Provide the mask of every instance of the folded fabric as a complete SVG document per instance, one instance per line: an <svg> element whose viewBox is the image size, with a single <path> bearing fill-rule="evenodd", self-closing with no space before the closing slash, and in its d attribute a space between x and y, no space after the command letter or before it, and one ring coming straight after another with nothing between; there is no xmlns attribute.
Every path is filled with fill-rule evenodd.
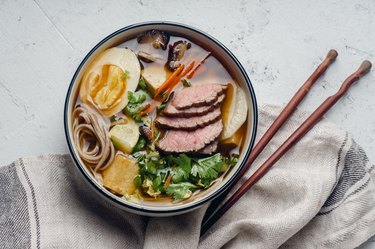
<svg viewBox="0 0 375 249"><path fill-rule="evenodd" d="M201 238L199 238L200 227L207 205L193 212L179 216L163 218L148 218L124 212L101 200L82 182L74 180L71 172L75 166L68 155L51 155L20 159L8 166L0 167L0 248L206 248L352 248L359 246L375 233L375 183L374 166L369 161L365 153L346 132L324 119L284 156L266 175ZM254 163L247 176L251 175L260 165L298 126L308 115L303 112L296 112L277 134L264 151ZM265 105L260 108L258 138L261 136L280 112L281 107Z"/></svg>

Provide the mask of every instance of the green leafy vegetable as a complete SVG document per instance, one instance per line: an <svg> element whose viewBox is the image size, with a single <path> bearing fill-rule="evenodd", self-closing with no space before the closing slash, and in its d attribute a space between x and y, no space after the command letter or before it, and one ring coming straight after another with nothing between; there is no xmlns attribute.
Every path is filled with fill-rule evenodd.
<svg viewBox="0 0 375 249"><path fill-rule="evenodd" d="M123 113L130 117L132 117L136 122L140 122L142 118L141 115L141 113L145 108L146 110L147 104L130 104L130 103L124 108Z"/></svg>
<svg viewBox="0 0 375 249"><path fill-rule="evenodd" d="M153 176L151 175L155 176L157 173L157 169L155 163L156 162L154 162L150 160L151 161L147 161L143 164L145 165L141 168L141 173L150 175Z"/></svg>
<svg viewBox="0 0 375 249"><path fill-rule="evenodd" d="M141 120L141 112L147 108L148 104L144 103L144 101L148 98L148 94L144 91L143 90L139 90L135 92L134 93L129 91L128 96L129 102L125 108L124 107L123 113L133 118L135 121L140 122Z"/></svg>
<svg viewBox="0 0 375 249"><path fill-rule="evenodd" d="M139 175L135 177L133 181L134 181L134 183L137 188L141 187L142 183L142 180L140 175Z"/></svg>
<svg viewBox="0 0 375 249"><path fill-rule="evenodd" d="M140 137L138 140L137 144L134 146L133 151L133 152L137 152L143 149L146 145L146 139L144 137Z"/></svg>
<svg viewBox="0 0 375 249"><path fill-rule="evenodd" d="M212 180L216 179L218 176L220 171L224 165L224 161L220 153L218 153L214 155L213 156L201 159L196 160L196 163L194 163L191 170L191 174L196 177L198 176L202 181L205 187L208 187Z"/></svg>
<svg viewBox="0 0 375 249"><path fill-rule="evenodd" d="M181 80L183 84L184 87L191 87L191 82L188 80L184 78L181 79Z"/></svg>
<svg viewBox="0 0 375 249"><path fill-rule="evenodd" d="M234 154L229 158L224 157L220 153L204 158L198 158L190 157L185 154L163 156L151 146L145 146L146 150L139 151L132 154L140 168L140 178L134 179L136 185L140 190L149 195L155 197L162 195L167 195L171 196L175 199L182 199L189 198L196 189L201 189L210 187L213 180L217 179L221 173L225 171L229 167L234 165L238 160L238 155Z"/></svg>
<svg viewBox="0 0 375 249"><path fill-rule="evenodd" d="M111 123L112 122L116 122L122 119L121 117L114 115L110 118Z"/></svg>
<svg viewBox="0 0 375 249"><path fill-rule="evenodd" d="M142 162L146 157L146 153L148 152L144 151L139 151L132 154L132 155L134 159L135 159L137 163L142 163Z"/></svg>
<svg viewBox="0 0 375 249"><path fill-rule="evenodd" d="M161 176L157 176L153 181L152 186L155 191L159 192L163 191L164 187L162 183L162 179Z"/></svg>
<svg viewBox="0 0 375 249"><path fill-rule="evenodd" d="M157 111L158 113L166 107L167 103L163 103L157 106Z"/></svg>
<svg viewBox="0 0 375 249"><path fill-rule="evenodd" d="M165 108L170 100L173 99L174 95L174 90L173 93L172 91L164 101L163 99L163 102L158 106L157 107L157 111L158 113Z"/></svg>
<svg viewBox="0 0 375 249"><path fill-rule="evenodd" d="M153 197L156 197L160 195L161 193L159 190L155 190L153 187L153 181L147 178L143 181L142 186L147 194Z"/></svg>
<svg viewBox="0 0 375 249"><path fill-rule="evenodd" d="M234 154L234 152L231 156L230 163L229 163L231 167L234 167L237 163L239 159L239 154Z"/></svg>
<svg viewBox="0 0 375 249"><path fill-rule="evenodd" d="M172 179L174 183L177 183L188 180L191 169L191 158L190 158L185 154L180 154L180 156L178 157L173 157L172 160L176 165L175 169L174 167L171 173L172 175Z"/></svg>
<svg viewBox="0 0 375 249"><path fill-rule="evenodd" d="M146 92L142 90L139 90L135 92L134 93L129 91L128 94L129 103L134 104L138 104L142 103L146 100L147 96L147 94Z"/></svg>
<svg viewBox="0 0 375 249"><path fill-rule="evenodd" d="M140 77L138 85L140 88L141 89L144 91L148 92L148 89L147 84L144 78L142 77Z"/></svg>
<svg viewBox="0 0 375 249"><path fill-rule="evenodd" d="M184 199L190 197L192 194L192 190L198 189L199 187L189 182L181 182L183 183L173 184L169 184L168 188L167 186L166 192L168 195L172 195L174 199Z"/></svg>
<svg viewBox="0 0 375 249"><path fill-rule="evenodd" d="M130 72L128 70L124 70L126 71L122 74L124 75L121 75L121 80L125 80L130 78Z"/></svg>

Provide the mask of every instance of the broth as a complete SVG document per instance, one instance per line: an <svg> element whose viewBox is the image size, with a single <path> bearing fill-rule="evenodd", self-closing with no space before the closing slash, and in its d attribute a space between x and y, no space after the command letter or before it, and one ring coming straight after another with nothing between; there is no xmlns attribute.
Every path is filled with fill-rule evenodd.
<svg viewBox="0 0 375 249"><path fill-rule="evenodd" d="M140 60L140 81L130 90L133 73L136 69L129 72L117 64L105 63L107 69L95 70L97 62L101 60L105 61L105 56L99 55L87 69L81 83L80 95L76 98L76 106L81 106L88 112L82 117L77 117L73 115L76 145L82 147L80 157L91 172L96 171L93 175L105 188L129 201L153 206L164 205L174 205L189 202L206 194L224 179L236 162L236 154L241 154L246 132L247 108L246 101L241 103L242 110L246 107L246 112L236 113L240 97L244 95L243 91L223 65L211 52L193 41L180 36L170 35L167 49L156 48L150 42L140 43L137 37L121 43L116 47L136 54L145 53L155 61ZM155 125L156 119L166 115L160 107L166 108L175 99L179 92L208 84L225 86L224 99L219 104L221 112L233 112L231 117L243 120L230 137L223 139L223 132L214 140L204 144L204 148L198 150L179 153L169 153L161 149L160 142L169 134L181 130L189 135L216 122L224 123L224 130L233 125L231 120L223 121L212 121L204 126L194 127L194 130L182 128L169 129ZM177 62L187 68L194 60L194 67L183 77L178 79L170 89L165 90L166 94L162 96L156 94L168 79L173 78L177 70L172 70L165 65L170 59L170 51L180 40L189 47ZM153 72L165 82L155 90L155 94L151 90L153 86L147 78L147 72ZM103 131L107 134L104 138L94 132L92 123L84 117L98 119L102 128L97 130ZM128 104L112 115L111 109L116 109L123 99L127 92ZM200 154L205 148L218 141L217 149L208 154ZM110 150L105 154L106 160L91 160L90 158L104 158L94 153ZM186 109L212 107L215 102L201 106L183 107ZM113 182L119 182L118 176L129 174L129 179L120 181L117 186ZM110 54L114 60L121 61L125 60L122 55ZM139 145L142 139L146 141L144 146L135 152ZM142 130L147 128L151 133L151 139ZM132 133L137 131L138 125L142 132L137 136ZM145 108L135 114L133 110L140 107ZM146 83L146 91L141 85L141 80ZM205 118L210 112L196 116ZM98 161L103 164L100 168L95 168ZM167 96L172 93L170 101L166 103ZM183 121L193 117L183 116ZM146 93L146 99L141 102L144 93ZM229 94L229 88L234 89L232 94ZM188 82L189 86L184 85L183 80ZM209 179L204 174L212 174ZM216 103L221 95L217 94ZM223 120L221 114L218 120ZM85 152L88 159L84 159ZM191 79L187 76L192 73ZM147 109L146 115L142 116ZM112 180L106 182L107 178Z"/></svg>

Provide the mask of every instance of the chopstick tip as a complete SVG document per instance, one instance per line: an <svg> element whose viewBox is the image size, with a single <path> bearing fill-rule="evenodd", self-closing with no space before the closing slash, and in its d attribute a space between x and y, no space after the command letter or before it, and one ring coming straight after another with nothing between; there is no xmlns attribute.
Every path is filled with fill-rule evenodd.
<svg viewBox="0 0 375 249"><path fill-rule="evenodd" d="M359 68L358 67L358 71L360 74L362 76L370 71L370 70L372 66L371 62L368 60L364 60L361 64Z"/></svg>
<svg viewBox="0 0 375 249"><path fill-rule="evenodd" d="M327 58L332 62L337 58L338 54L338 53L335 49L331 49L331 51L330 49L327 55Z"/></svg>

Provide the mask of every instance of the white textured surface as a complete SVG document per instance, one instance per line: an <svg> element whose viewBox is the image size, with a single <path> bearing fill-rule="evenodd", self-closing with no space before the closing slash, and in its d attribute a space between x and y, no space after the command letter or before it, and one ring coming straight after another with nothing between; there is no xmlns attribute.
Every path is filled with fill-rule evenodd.
<svg viewBox="0 0 375 249"><path fill-rule="evenodd" d="M259 101L284 105L320 62L330 48L335 48L339 53L338 59L312 89L301 108L312 110L327 96L334 93L346 76L355 70L365 58L375 63L375 1L369 0L291 1L203 1L191 0L183 2L177 1L85 1L88 3L69 1L23 1L1 0L0 6L0 166L23 156L47 153L67 153L63 128L63 107L66 90L76 67L90 49L105 36L118 29L133 23L154 20L164 20L182 22L196 27L211 34L225 44L240 59L251 78ZM327 116L352 133L356 139L367 151L371 160L375 161L375 112L375 75L373 70L369 75L365 76L335 107ZM375 248L375 243L370 241L361 248Z"/></svg>

